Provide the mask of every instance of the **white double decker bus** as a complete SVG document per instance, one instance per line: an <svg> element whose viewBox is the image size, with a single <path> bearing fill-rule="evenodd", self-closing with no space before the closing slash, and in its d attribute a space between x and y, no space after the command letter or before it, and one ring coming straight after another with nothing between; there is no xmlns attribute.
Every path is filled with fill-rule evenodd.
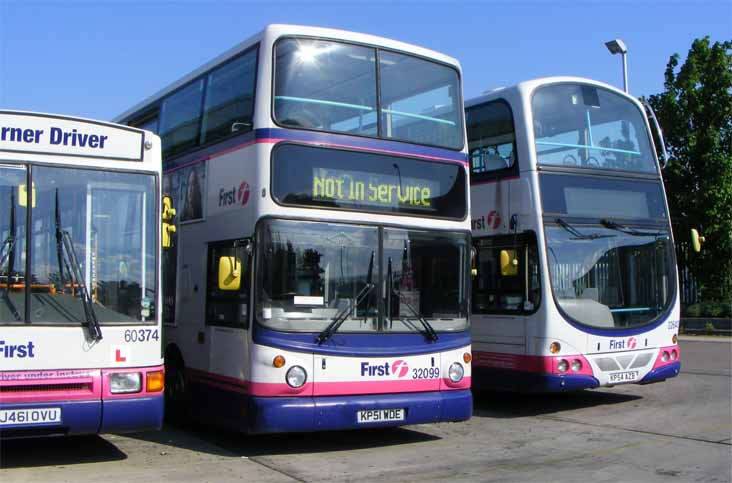
<svg viewBox="0 0 732 483"><path fill-rule="evenodd" d="M649 108L655 130L651 130L643 105L625 93L607 85L587 79L562 77L538 79L495 90L466 103L466 118L471 166L472 227L474 251L472 297L475 386L534 392L552 392L628 383L646 384L677 376L680 366L677 338L679 319L679 293L670 220L652 132L660 138L660 131Z"/></svg>
<svg viewBox="0 0 732 483"><path fill-rule="evenodd" d="M0 438L134 431L159 428L162 424L164 371L161 350L160 229L160 186L161 174L160 139L152 133L128 127L83 119L17 111L0 111L0 312Z"/></svg>
<svg viewBox="0 0 732 483"><path fill-rule="evenodd" d="M172 412L186 412L248 433L309 431L464 420L471 416L471 355L468 329L470 228L467 166L459 65L454 59L419 47L369 35L310 27L273 25L121 115L116 121L159 132L163 142L164 184L179 208L176 247L164 260L166 395Z"/></svg>

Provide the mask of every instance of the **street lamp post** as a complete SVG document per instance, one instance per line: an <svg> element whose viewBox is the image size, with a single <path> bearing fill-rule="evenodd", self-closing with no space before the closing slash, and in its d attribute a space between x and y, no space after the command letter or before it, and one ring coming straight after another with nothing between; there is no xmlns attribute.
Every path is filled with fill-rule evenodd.
<svg viewBox="0 0 732 483"><path fill-rule="evenodd" d="M627 64L627 47L621 39L615 39L604 43L612 55L621 54L622 58L623 78L623 87L625 92L628 93L629 92L628 87Z"/></svg>

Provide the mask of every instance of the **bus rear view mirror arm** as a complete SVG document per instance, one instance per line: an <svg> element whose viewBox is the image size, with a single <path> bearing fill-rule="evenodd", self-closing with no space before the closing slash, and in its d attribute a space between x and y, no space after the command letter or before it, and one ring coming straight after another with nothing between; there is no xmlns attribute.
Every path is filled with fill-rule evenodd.
<svg viewBox="0 0 732 483"><path fill-rule="evenodd" d="M661 169L665 169L668 163L668 154L665 146L665 142L663 136L662 130L659 124L655 113L651 107L647 102L643 101L643 104L646 110L656 132L660 146L663 161L661 165Z"/></svg>

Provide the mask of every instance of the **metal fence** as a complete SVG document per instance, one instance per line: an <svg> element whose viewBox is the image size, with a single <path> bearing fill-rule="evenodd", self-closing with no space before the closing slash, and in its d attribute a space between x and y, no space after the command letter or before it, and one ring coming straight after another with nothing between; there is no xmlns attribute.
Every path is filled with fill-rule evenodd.
<svg viewBox="0 0 732 483"><path fill-rule="evenodd" d="M690 305L701 302L701 290L698 281L694 278L690 269L691 263L691 256L692 250L689 243L685 242L681 242L676 244L676 253L677 259L679 280L681 303L682 307L687 307Z"/></svg>

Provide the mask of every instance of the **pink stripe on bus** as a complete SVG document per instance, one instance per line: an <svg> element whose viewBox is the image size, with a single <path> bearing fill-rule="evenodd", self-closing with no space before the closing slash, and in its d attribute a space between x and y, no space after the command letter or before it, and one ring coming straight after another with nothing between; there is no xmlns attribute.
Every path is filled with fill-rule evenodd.
<svg viewBox="0 0 732 483"><path fill-rule="evenodd" d="M0 403L25 403L59 401L74 401L100 399L102 388L100 370L54 370L50 371L21 371L0 373Z"/></svg>
<svg viewBox="0 0 732 483"><path fill-rule="evenodd" d="M469 389L471 384L471 377L466 377L458 383L453 383L447 379L426 379L418 380L406 379L402 380L366 381L307 382L300 388L295 389L284 383L275 383L248 381L209 373L193 369L186 369L192 380L197 382L228 391L263 397L306 396L325 396L398 393Z"/></svg>
<svg viewBox="0 0 732 483"><path fill-rule="evenodd" d="M444 161L455 163L467 166L468 162L443 157L412 153L398 151L378 148L371 148L363 146L356 146L345 144L316 141L304 141L298 140L297 142L313 145L352 149L352 150L369 152L387 154L391 154L416 158ZM256 143L264 143L273 144L288 140L283 138L260 138L248 142L241 145L211 156L209 160L214 158Z"/></svg>
<svg viewBox="0 0 732 483"><path fill-rule="evenodd" d="M439 381L435 379L406 380L366 381L326 382L315 382L314 395L318 396L339 395L376 394L394 393L417 392L435 391L439 390Z"/></svg>
<svg viewBox="0 0 732 483"><path fill-rule="evenodd" d="M186 368L185 371L188 376L193 380L197 380L203 382L210 382L212 381L227 385L237 386L241 388L248 388L249 382L243 379L211 373L193 368Z"/></svg>
<svg viewBox="0 0 732 483"><path fill-rule="evenodd" d="M680 361L680 352L678 346L668 346L660 348L655 362L652 369L655 369ZM664 362L662 358L665 351L669 356L668 360ZM676 351L676 359L671 359L672 351Z"/></svg>
<svg viewBox="0 0 732 483"><path fill-rule="evenodd" d="M501 353L477 351L473 351L473 365L476 367L486 367L519 371L549 374L582 375L587 375L592 376L593 374L590 364L584 356L577 354L557 356L543 356ZM563 373L558 370L558 364L561 359L565 359L570 366L573 360L579 360L582 364L580 371L568 371Z"/></svg>
<svg viewBox="0 0 732 483"><path fill-rule="evenodd" d="M313 396L313 382L307 382L301 387L296 389L291 387L285 383L275 383L253 382L249 382L249 393L254 396L270 397L285 396Z"/></svg>
<svg viewBox="0 0 732 483"><path fill-rule="evenodd" d="M469 389L471 386L471 377L463 377L463 379L457 383L452 382L449 378L442 378L440 381L440 390L443 391L454 390Z"/></svg>
<svg viewBox="0 0 732 483"><path fill-rule="evenodd" d="M334 143L328 143L308 141L297 141L299 142L311 145L324 146L340 148L346 148L358 151L397 155L415 158L449 162L459 164L466 167L470 164L466 161L461 161L448 158L390 150ZM214 153L209 156L199 158L186 163L164 171L166 173L173 172L201 162L215 159L255 144L275 144L279 142L288 140L283 138L261 138L254 139L219 152Z"/></svg>
<svg viewBox="0 0 732 483"><path fill-rule="evenodd" d="M473 367L486 367L506 369L530 372L551 373L553 358L540 356L512 354L491 352L477 351L473 350Z"/></svg>

